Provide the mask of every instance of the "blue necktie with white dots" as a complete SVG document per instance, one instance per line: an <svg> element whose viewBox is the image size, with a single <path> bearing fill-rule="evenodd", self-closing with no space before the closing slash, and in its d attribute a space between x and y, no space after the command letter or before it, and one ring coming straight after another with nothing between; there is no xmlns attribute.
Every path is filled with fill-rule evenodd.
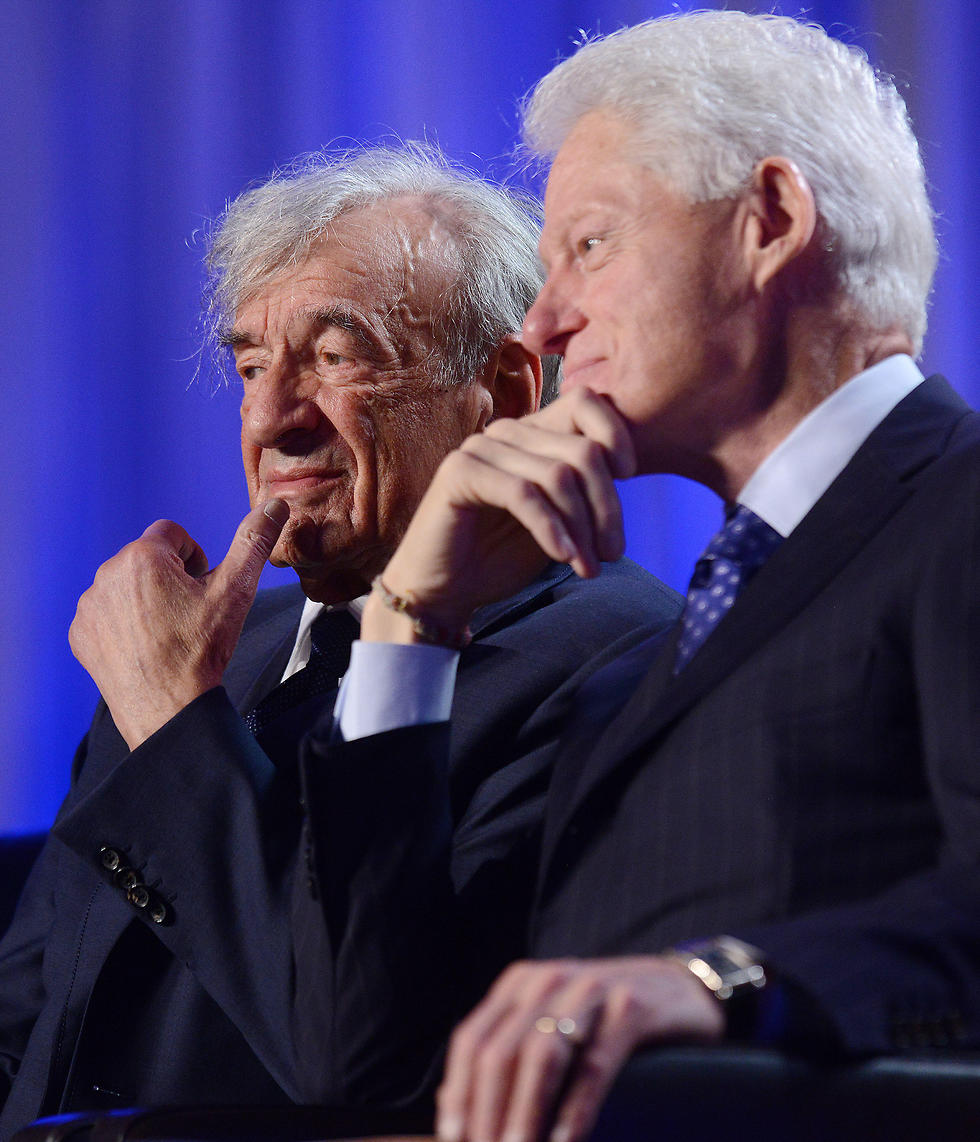
<svg viewBox="0 0 980 1142"><path fill-rule="evenodd" d="M695 566L688 591L674 665L674 675L684 668L734 602L738 594L783 540L777 531L740 503L730 513L723 528L714 536Z"/></svg>

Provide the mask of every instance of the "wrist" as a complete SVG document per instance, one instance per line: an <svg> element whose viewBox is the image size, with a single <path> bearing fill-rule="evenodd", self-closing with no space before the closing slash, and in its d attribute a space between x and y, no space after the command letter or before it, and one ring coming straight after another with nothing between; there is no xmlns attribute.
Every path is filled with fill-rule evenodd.
<svg viewBox="0 0 980 1142"><path fill-rule="evenodd" d="M692 942L668 949L662 954L687 969L716 1000L724 1012L727 1038L753 1038L758 1020L759 1000L767 982L763 953L753 946L729 936L722 936L712 939Z"/></svg>
<svg viewBox="0 0 980 1142"><path fill-rule="evenodd" d="M391 589L379 574L372 582L372 589L362 616L361 638L367 641L382 641L395 643L435 645L458 650L469 644L471 636L465 620L444 617L436 608L418 602L410 592L400 593Z"/></svg>
<svg viewBox="0 0 980 1142"><path fill-rule="evenodd" d="M395 644L413 644L421 642L414 630L411 621L407 616L399 615L386 608L379 598L372 591L367 597L361 617L360 640L367 642L383 642Z"/></svg>

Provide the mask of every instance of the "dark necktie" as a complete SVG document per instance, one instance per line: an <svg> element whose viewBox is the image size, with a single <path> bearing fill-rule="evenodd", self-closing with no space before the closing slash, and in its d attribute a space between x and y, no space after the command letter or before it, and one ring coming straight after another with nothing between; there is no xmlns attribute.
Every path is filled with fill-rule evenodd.
<svg viewBox="0 0 980 1142"><path fill-rule="evenodd" d="M676 651L674 670L675 675L687 664L717 624L734 603L736 597L781 542L782 536L744 505L738 505L729 514L724 526L712 539L694 569L682 618L682 625Z"/></svg>
<svg viewBox="0 0 980 1142"><path fill-rule="evenodd" d="M307 665L282 682L261 700L244 718L249 729L258 737L275 721L294 708L314 696L336 688L349 664L352 642L358 637L359 623L345 608L331 611L325 610L313 623L311 629L311 654Z"/></svg>

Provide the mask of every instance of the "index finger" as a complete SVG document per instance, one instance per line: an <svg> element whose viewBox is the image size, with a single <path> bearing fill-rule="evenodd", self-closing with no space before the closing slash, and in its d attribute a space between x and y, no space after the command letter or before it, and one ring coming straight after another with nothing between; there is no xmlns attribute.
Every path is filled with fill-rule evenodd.
<svg viewBox="0 0 980 1142"><path fill-rule="evenodd" d="M141 537L145 539L159 538L179 556L188 574L194 577L199 577L208 571L209 564L206 554L200 546L183 527L171 520L160 519L148 526Z"/></svg>
<svg viewBox="0 0 980 1142"><path fill-rule="evenodd" d="M249 605L258 585L259 577L289 517L289 505L282 499L274 498L253 508L241 521L225 557L211 574L211 588L222 594L227 592L245 599Z"/></svg>
<svg viewBox="0 0 980 1142"><path fill-rule="evenodd" d="M577 389L563 395L540 411L523 419L555 432L569 432L584 436L600 445L605 451L611 475L616 479L628 478L636 472L636 454L628 422L607 397L587 389Z"/></svg>

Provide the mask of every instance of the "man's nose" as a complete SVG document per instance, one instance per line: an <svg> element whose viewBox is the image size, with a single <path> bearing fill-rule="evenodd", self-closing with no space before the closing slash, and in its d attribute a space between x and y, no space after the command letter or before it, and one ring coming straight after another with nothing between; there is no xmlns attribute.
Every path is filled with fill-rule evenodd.
<svg viewBox="0 0 980 1142"><path fill-rule="evenodd" d="M270 365L259 377L245 382L245 390L241 405L241 414L244 434L254 444L263 448L278 447L291 438L311 433L320 422L321 414L314 398L314 392L299 373L286 362Z"/></svg>
<svg viewBox="0 0 980 1142"><path fill-rule="evenodd" d="M554 274L549 276L527 314L522 329L522 341L529 349L540 355L564 355L570 337L585 325L585 317L569 296L567 288Z"/></svg>

